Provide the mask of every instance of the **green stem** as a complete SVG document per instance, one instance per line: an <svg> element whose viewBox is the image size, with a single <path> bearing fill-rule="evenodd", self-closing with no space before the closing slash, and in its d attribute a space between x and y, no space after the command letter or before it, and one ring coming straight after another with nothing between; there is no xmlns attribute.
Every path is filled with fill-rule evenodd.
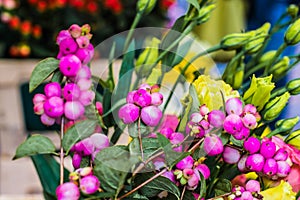
<svg viewBox="0 0 300 200"><path fill-rule="evenodd" d="M285 87L283 87L279 89L278 90L271 94L270 99L272 99L276 97L277 96L279 96L285 93L287 90Z"/></svg>
<svg viewBox="0 0 300 200"><path fill-rule="evenodd" d="M218 45L214 46L204 51L199 53L193 57L192 57L190 61L189 60L180 72L180 74L184 74L185 72L188 68L194 61L200 57L211 53L218 50L222 49L221 45ZM171 93L169 94L163 109L165 111L171 99L172 95ZM169 91L175 91L176 88L179 82L180 78L179 76L176 80L175 84L173 84L172 89Z"/></svg>
<svg viewBox="0 0 300 200"><path fill-rule="evenodd" d="M281 131L278 129L276 129L274 130L265 136L268 138L269 138L279 133Z"/></svg>
<svg viewBox="0 0 300 200"><path fill-rule="evenodd" d="M132 24L129 31L127 36L125 42L123 50L123 52L124 54L127 50L132 39L132 38L134 31L134 30L138 24L141 19L142 15L143 15L143 11L139 11L136 15Z"/></svg>
<svg viewBox="0 0 300 200"><path fill-rule="evenodd" d="M234 72L235 70L235 68L231 69L230 70L231 63L234 63L239 59L245 54L245 51L243 50L241 51L235 55L233 59L230 61L225 70L222 77L223 80L226 80L227 77L230 72Z"/></svg>
<svg viewBox="0 0 300 200"><path fill-rule="evenodd" d="M268 75L270 68L274 63L279 55L282 53L287 46L287 44L286 43L282 43L281 45L276 52L275 56L270 60L265 68L263 75L265 76Z"/></svg>
<svg viewBox="0 0 300 200"><path fill-rule="evenodd" d="M138 136L140 148L141 153L142 161L144 161L144 156L143 149L142 140L140 128L141 124L140 126L141 122L141 120L139 117L138 122Z"/></svg>
<svg viewBox="0 0 300 200"><path fill-rule="evenodd" d="M61 144L60 145L60 184L63 184L64 178L64 152L62 144L62 142L64 134L64 117L62 117L61 122L60 140Z"/></svg>
<svg viewBox="0 0 300 200"><path fill-rule="evenodd" d="M265 67L265 63L261 63L256 66L252 68L247 71L244 77L244 80L248 79L249 77L250 76L256 72L264 67Z"/></svg>

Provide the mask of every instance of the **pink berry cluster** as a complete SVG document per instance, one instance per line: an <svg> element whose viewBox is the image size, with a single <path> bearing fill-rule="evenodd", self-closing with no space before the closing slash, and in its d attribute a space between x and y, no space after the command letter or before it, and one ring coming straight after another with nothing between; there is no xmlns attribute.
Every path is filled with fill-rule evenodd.
<svg viewBox="0 0 300 200"><path fill-rule="evenodd" d="M59 53L57 57L59 60L59 67L60 71L66 78L66 83L62 89L60 83L53 82L46 84L44 90L44 94L36 94L33 99L34 107L34 112L39 115L41 115L41 119L42 123L49 126L52 125L64 115L68 120L74 121L80 119L84 114L85 110L85 106L91 105L95 97L95 93L91 90L92 86L91 73L90 69L87 65L93 56L94 50L93 46L90 42L91 33L89 33L90 28L87 24L81 27L77 25L73 25L67 30L63 30L58 34L57 43L59 46Z"/></svg>
<svg viewBox="0 0 300 200"><path fill-rule="evenodd" d="M109 138L105 135L101 133L95 133L91 135L91 136L79 141L71 148L71 152L73 152L72 163L73 167L76 169L80 168L80 163L81 165L82 158L87 156L94 160L97 153L101 151L103 149L107 147L109 147L110 143L109 142Z"/></svg>
<svg viewBox="0 0 300 200"><path fill-rule="evenodd" d="M118 117L122 120L124 124L132 124L140 118L147 126L154 127L158 125L162 117L162 111L158 106L162 105L163 99L163 95L159 91L159 86L155 85L151 86L147 84L143 84L138 87L138 89L133 91L129 92L126 98L127 103L120 108L118 112Z"/></svg>
<svg viewBox="0 0 300 200"><path fill-rule="evenodd" d="M263 195L259 194L261 187L260 189L260 184L258 181L254 180L250 180L246 183L245 187L239 186L237 185L232 188L232 192L228 197L228 199L237 200L258 200L263 199Z"/></svg>
<svg viewBox="0 0 300 200"><path fill-rule="evenodd" d="M238 162L238 166L239 170L243 172L248 171L253 171L259 174L267 177L274 180L285 177L289 174L290 170L291 163L292 164L287 151L283 148L279 148L269 139L265 137L262 141L252 136L245 140L243 145L245 150L247 151L247 154L239 157L241 157ZM234 155L237 156L237 154Z"/></svg>
<svg viewBox="0 0 300 200"><path fill-rule="evenodd" d="M196 189L201 179L200 178L200 173L205 177L203 178L208 179L210 176L210 170L206 165L199 161L194 161L193 157L191 156L187 156L176 164L176 168L173 173L175 177L177 184L182 185L186 185L188 190L192 190Z"/></svg>
<svg viewBox="0 0 300 200"><path fill-rule="evenodd" d="M227 100L225 104L225 108L227 115L223 123L223 127L226 132L232 135L235 139L240 140L242 140L248 138L250 134L250 130L255 129L257 126L257 121L261 120L260 119L260 116L256 109L256 107L251 104L248 104L243 107L243 102L238 98L231 98Z"/></svg>
<svg viewBox="0 0 300 200"><path fill-rule="evenodd" d="M80 191L84 194L92 194L100 190L100 182L97 177L93 175L92 168L90 167L86 167L84 168L80 168L73 172L69 174L69 182L66 182L60 185L56 188L56 195L58 200L78 200L80 197Z"/></svg>

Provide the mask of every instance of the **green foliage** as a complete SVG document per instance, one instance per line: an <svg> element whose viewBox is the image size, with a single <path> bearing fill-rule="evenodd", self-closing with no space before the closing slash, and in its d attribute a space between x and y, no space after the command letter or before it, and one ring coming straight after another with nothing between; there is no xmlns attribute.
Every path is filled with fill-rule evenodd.
<svg viewBox="0 0 300 200"><path fill-rule="evenodd" d="M31 92L36 88L51 75L54 71L58 69L59 60L58 60L54 58L47 58L39 62L32 72L30 79L29 86L29 92Z"/></svg>
<svg viewBox="0 0 300 200"><path fill-rule="evenodd" d="M55 146L51 140L45 136L36 134L31 136L21 144L19 145L13 158L14 160L20 158L27 156L30 156L38 154L55 154Z"/></svg>

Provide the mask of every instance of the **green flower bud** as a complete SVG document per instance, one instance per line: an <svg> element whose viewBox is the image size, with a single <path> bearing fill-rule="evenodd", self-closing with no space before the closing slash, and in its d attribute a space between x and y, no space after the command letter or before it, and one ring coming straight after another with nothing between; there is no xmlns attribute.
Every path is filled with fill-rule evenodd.
<svg viewBox="0 0 300 200"><path fill-rule="evenodd" d="M245 67L244 63L241 63L241 64L236 71L233 79L233 89L239 89L243 82L244 74L244 67Z"/></svg>
<svg viewBox="0 0 300 200"><path fill-rule="evenodd" d="M263 63L266 62L266 63L273 59L276 54L276 50L272 50L272 51L265 52L261 57L259 60L259 63Z"/></svg>
<svg viewBox="0 0 300 200"><path fill-rule="evenodd" d="M255 30L255 37L250 39L249 42L245 45L245 49L249 55L255 53L262 47L265 40L267 36L271 26L270 23L266 23L259 28Z"/></svg>
<svg viewBox="0 0 300 200"><path fill-rule="evenodd" d="M241 33L235 33L229 34L224 37L223 38L220 43L222 47L223 50L233 50L241 48L248 40L254 36L255 36L255 32L253 31L249 31L251 32Z"/></svg>
<svg viewBox="0 0 300 200"><path fill-rule="evenodd" d="M151 12L154 7L156 3L156 0L138 0L137 5L137 9L140 13L140 11L144 11L145 14L147 14Z"/></svg>
<svg viewBox="0 0 300 200"><path fill-rule="evenodd" d="M287 45L293 45L297 44L300 40L300 18L298 19L292 24L288 27L285 33L285 34L284 38Z"/></svg>
<svg viewBox="0 0 300 200"><path fill-rule="evenodd" d="M267 77L260 78L256 78L255 75L253 75L249 89L245 92L243 97L244 101L248 104L252 104L257 107L258 112L259 111L262 110L265 104L269 101L271 93L275 86L273 82L272 81L272 75L271 75Z"/></svg>
<svg viewBox="0 0 300 200"><path fill-rule="evenodd" d="M183 185L187 184L188 180L183 177L181 177L180 182L181 185Z"/></svg>
<svg viewBox="0 0 300 200"><path fill-rule="evenodd" d="M292 95L296 95L300 94L300 78L298 78L293 80L292 80L287 83L286 88L289 92Z"/></svg>
<svg viewBox="0 0 300 200"><path fill-rule="evenodd" d="M266 104L264 111L263 118L268 121L271 121L277 118L285 107L290 97L290 96L289 92L285 92L284 94L275 98Z"/></svg>
<svg viewBox="0 0 300 200"><path fill-rule="evenodd" d="M286 139L285 141L289 144L293 145L295 147L300 150L300 129L296 129L298 130L293 131Z"/></svg>
<svg viewBox="0 0 300 200"><path fill-rule="evenodd" d="M294 18L295 17L297 16L299 11L299 7L298 6L294 4L290 4L288 8L287 7L287 12L290 16Z"/></svg>
<svg viewBox="0 0 300 200"><path fill-rule="evenodd" d="M159 46L160 40L154 37L151 41L150 43L145 49L139 56L137 59L135 66L135 69L137 73L140 77L144 77L148 76L151 72L152 68L151 67L155 62L157 60L159 52Z"/></svg>
<svg viewBox="0 0 300 200"><path fill-rule="evenodd" d="M289 134L299 121L299 117L297 116L293 118L291 118L278 120L275 125L276 128L279 129L278 132L279 130L278 134L285 135Z"/></svg>
<svg viewBox="0 0 300 200"><path fill-rule="evenodd" d="M273 74L275 80L276 80L280 78L285 75L285 74L288 70L289 63L290 61L289 57L285 56L271 68L270 73Z"/></svg>
<svg viewBox="0 0 300 200"><path fill-rule="evenodd" d="M199 11L198 20L199 18L198 22L198 25L203 23L209 20L211 12L216 8L216 5L215 4L212 4L208 5L200 9Z"/></svg>

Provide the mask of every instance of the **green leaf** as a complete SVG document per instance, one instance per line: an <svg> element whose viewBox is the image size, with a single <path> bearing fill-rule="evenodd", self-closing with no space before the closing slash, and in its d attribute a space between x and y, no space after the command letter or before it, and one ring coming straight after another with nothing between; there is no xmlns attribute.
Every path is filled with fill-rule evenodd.
<svg viewBox="0 0 300 200"><path fill-rule="evenodd" d="M180 125L179 123L178 130L176 131L181 132L185 132L186 125L189 119L190 112L193 106L193 99L191 95L187 95L184 99L181 100L182 105L184 106L183 111L184 109L184 114L181 118Z"/></svg>
<svg viewBox="0 0 300 200"><path fill-rule="evenodd" d="M94 163L94 172L101 182L101 186L106 192L114 193L116 197L120 191L123 187L127 175L131 170L131 169L138 161L135 156L131 156L129 152L125 146L113 146L104 149L97 154Z"/></svg>
<svg viewBox="0 0 300 200"><path fill-rule="evenodd" d="M215 190L216 196L222 195L231 191L232 187L231 182L227 179L220 179L215 186Z"/></svg>
<svg viewBox="0 0 300 200"><path fill-rule="evenodd" d="M186 55L191 47L191 46L193 42L193 40L188 40L188 41L184 43L181 45L179 45L175 56L171 66L174 66L180 63Z"/></svg>
<svg viewBox="0 0 300 200"><path fill-rule="evenodd" d="M61 74L60 70L56 70L53 74L53 75L51 79L52 82L56 82L61 83L64 77L62 73Z"/></svg>
<svg viewBox="0 0 300 200"><path fill-rule="evenodd" d="M139 193L134 193L134 194L127 196L129 197L124 198L124 200L148 200L148 198L146 196L138 194Z"/></svg>
<svg viewBox="0 0 300 200"><path fill-rule="evenodd" d="M102 115L102 117L106 117L107 116L115 110L122 106L122 105L126 104L126 98L122 98L124 99L121 99L115 103L114 104L107 112Z"/></svg>
<svg viewBox="0 0 300 200"><path fill-rule="evenodd" d="M47 154L41 154L37 155L31 156L32 162L33 162L39 177L42 186L45 199L50 200L55 200L56 198L55 190L59 184L60 176L60 166L58 162L51 155ZM68 179L69 175L69 171L66 169L64 169L64 182L70 181Z"/></svg>
<svg viewBox="0 0 300 200"><path fill-rule="evenodd" d="M108 113L111 108L112 104L112 98L111 100L112 95L111 91L107 88L104 88L103 97L103 113ZM104 117L103 118L104 124L108 127L114 126L115 122L113 119L114 119L113 115L111 113L109 114Z"/></svg>
<svg viewBox="0 0 300 200"><path fill-rule="evenodd" d="M115 125L114 128L114 132L111 138L110 137L110 142L114 144L116 144L120 137L123 132L123 129L121 128L117 125Z"/></svg>
<svg viewBox="0 0 300 200"><path fill-rule="evenodd" d="M187 2L197 9L199 12L200 8L200 3L199 5L198 0L187 0Z"/></svg>
<svg viewBox="0 0 300 200"><path fill-rule="evenodd" d="M45 80L57 69L58 69L59 60L58 60L54 58L47 58L39 62L32 72L30 79L29 86L29 92L31 92L35 89Z"/></svg>
<svg viewBox="0 0 300 200"><path fill-rule="evenodd" d="M200 177L200 184L201 182L199 197L205 197L206 193L206 181L202 173L199 173Z"/></svg>
<svg viewBox="0 0 300 200"><path fill-rule="evenodd" d="M38 154L48 154L55 153L55 146L50 139L44 136L37 134L31 136L21 144L17 148L15 156L14 155L13 160L17 159L22 157L35 155Z"/></svg>
<svg viewBox="0 0 300 200"><path fill-rule="evenodd" d="M162 191L166 191L176 196L177 199L180 199L180 192L178 187L171 181L169 179L162 176L159 176L144 186L140 189L141 194L146 196L147 197L153 197L155 196ZM144 174L137 176L134 181L135 181L135 184L138 185L151 178L154 174L152 173L144 173Z"/></svg>
<svg viewBox="0 0 300 200"><path fill-rule="evenodd" d="M114 100L115 102L126 97L130 89L131 84L132 80L132 73L134 69L135 49L135 43L136 42L132 41L125 55L124 56L119 74L119 80L115 90L116 91Z"/></svg>
<svg viewBox="0 0 300 200"><path fill-rule="evenodd" d="M68 155L68 153L69 151L74 144L81 139L88 137L94 132L97 121L95 120L83 120L85 121L81 121L75 124L70 128L68 130L64 136L62 142L63 147L65 150Z"/></svg>
<svg viewBox="0 0 300 200"><path fill-rule="evenodd" d="M102 192L97 192L96 194L90 195L86 198L83 199L88 200L98 200L104 198L109 198L114 197L114 193Z"/></svg>
<svg viewBox="0 0 300 200"><path fill-rule="evenodd" d="M169 168L171 168L175 165L181 160L187 156L190 155L190 152L177 152L173 151L172 146L172 145L168 139L163 135L159 133L157 133L158 139L158 141L160 145L163 149L165 154L165 159Z"/></svg>

